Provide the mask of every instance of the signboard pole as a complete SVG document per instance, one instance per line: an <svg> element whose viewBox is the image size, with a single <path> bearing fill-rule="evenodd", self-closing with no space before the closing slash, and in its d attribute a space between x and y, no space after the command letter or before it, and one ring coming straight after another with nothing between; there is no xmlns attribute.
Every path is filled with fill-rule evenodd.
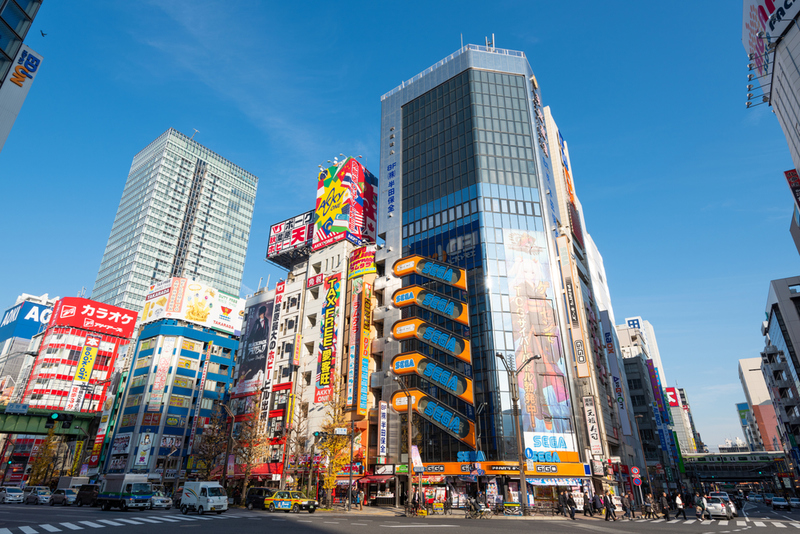
<svg viewBox="0 0 800 534"><path fill-rule="evenodd" d="M354 431L354 419L351 418L350 439L350 461L349 474L348 497L347 510L350 511L351 510L352 502L353 462L354 442L355 429Z"/></svg>

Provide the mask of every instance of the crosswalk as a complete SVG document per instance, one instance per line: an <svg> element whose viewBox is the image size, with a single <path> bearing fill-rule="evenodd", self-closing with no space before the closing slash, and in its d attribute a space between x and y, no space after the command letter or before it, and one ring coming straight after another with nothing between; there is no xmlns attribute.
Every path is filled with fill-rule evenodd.
<svg viewBox="0 0 800 534"><path fill-rule="evenodd" d="M238 518L248 518L252 516L244 514L231 514L227 513L220 515L202 515L186 516L182 515L160 516L141 516L137 515L135 519L122 518L85 520L66 522L57 522L29 525L0 528L0 534L47 534L60 532L67 534L74 531L99 529L109 527L123 527L129 525L162 524L186 522L228 520Z"/></svg>
<svg viewBox="0 0 800 534"><path fill-rule="evenodd" d="M800 530L800 522L794 521L782 521L766 519L759 520L749 519L727 520L710 520L706 519L702 520L694 519L682 520L678 519L674 519L667 521L663 518L658 519L636 519L632 522L641 523L653 523L651 524L663 523L673 525L691 525L693 524L705 526L710 526L714 525L719 526L742 527L759 527L763 528L767 527L784 528L793 527Z"/></svg>

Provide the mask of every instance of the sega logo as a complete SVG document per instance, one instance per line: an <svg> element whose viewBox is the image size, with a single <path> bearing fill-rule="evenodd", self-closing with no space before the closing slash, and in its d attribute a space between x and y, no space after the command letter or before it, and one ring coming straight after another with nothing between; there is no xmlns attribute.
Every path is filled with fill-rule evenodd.
<svg viewBox="0 0 800 534"><path fill-rule="evenodd" d="M450 283L453 277L453 270L445 265L438 265L431 262L426 262L424 268L420 274L441 280Z"/></svg>
<svg viewBox="0 0 800 534"><path fill-rule="evenodd" d="M440 312L451 317L454 315L455 306L453 302L445 298L437 296L431 293L425 294L425 296L421 306Z"/></svg>
<svg viewBox="0 0 800 534"><path fill-rule="evenodd" d="M526 448L525 453L526 458L534 460L536 462L559 463L561 462L557 452L543 451L534 451L530 448Z"/></svg>
<svg viewBox="0 0 800 534"><path fill-rule="evenodd" d="M414 295L413 291L407 291L396 296L394 301L398 304L404 302L409 301L414 299Z"/></svg>
<svg viewBox="0 0 800 534"><path fill-rule="evenodd" d="M407 369L415 367L415 363L413 359L404 359L396 362L395 363L395 370Z"/></svg>
<svg viewBox="0 0 800 534"><path fill-rule="evenodd" d="M432 327L427 327L425 331L422 339L429 342L434 345L438 345L447 351L453 353L457 350L455 337L451 336Z"/></svg>

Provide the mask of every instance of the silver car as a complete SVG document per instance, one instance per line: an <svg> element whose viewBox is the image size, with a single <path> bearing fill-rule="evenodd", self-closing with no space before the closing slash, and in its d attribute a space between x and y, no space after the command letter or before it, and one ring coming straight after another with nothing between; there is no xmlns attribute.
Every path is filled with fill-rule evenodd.
<svg viewBox="0 0 800 534"><path fill-rule="evenodd" d="M739 516L738 511L734 502L729 496L727 492L712 492L708 495L711 497L715 497L720 498L726 502L735 518Z"/></svg>
<svg viewBox="0 0 800 534"><path fill-rule="evenodd" d="M0 503L23 503L23 492L20 488L14 487L0 487Z"/></svg>
<svg viewBox="0 0 800 534"><path fill-rule="evenodd" d="M706 512L709 517L713 519L715 517L723 517L728 520L732 519L733 515L731 510L727 503L721 497L709 497L706 501Z"/></svg>
<svg viewBox="0 0 800 534"><path fill-rule="evenodd" d="M172 506L173 502L171 498L165 496L163 492L159 491L156 491L151 498L150 509L157 509L157 508L169 510Z"/></svg>
<svg viewBox="0 0 800 534"><path fill-rule="evenodd" d="M51 507L56 504L65 506L74 504L77 496L77 492L73 489L69 488L70 489L58 489L51 495L50 502Z"/></svg>
<svg viewBox="0 0 800 534"><path fill-rule="evenodd" d="M31 504L48 504L50 501L51 493L49 489L37 488L29 492L24 501L26 505Z"/></svg>

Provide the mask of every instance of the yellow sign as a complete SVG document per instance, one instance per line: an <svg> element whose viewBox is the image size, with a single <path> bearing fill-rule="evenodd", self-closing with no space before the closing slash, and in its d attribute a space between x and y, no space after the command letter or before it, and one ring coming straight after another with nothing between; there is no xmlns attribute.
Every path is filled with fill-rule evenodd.
<svg viewBox="0 0 800 534"><path fill-rule="evenodd" d="M93 369L100 342L102 338L99 336L93 336L91 335L86 337L84 345L79 358L74 377L74 382L88 383Z"/></svg>
<svg viewBox="0 0 800 534"><path fill-rule="evenodd" d="M82 458L83 447L84 445L84 441L77 441L75 447L74 455L74 459L71 471L73 475L79 472L80 462Z"/></svg>

